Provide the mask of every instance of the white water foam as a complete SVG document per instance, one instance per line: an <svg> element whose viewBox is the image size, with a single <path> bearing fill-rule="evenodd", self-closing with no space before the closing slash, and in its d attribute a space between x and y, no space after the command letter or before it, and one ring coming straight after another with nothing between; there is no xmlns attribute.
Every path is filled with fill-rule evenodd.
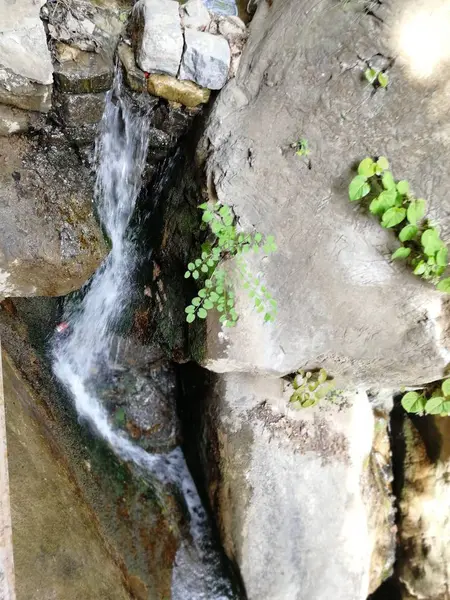
<svg viewBox="0 0 450 600"><path fill-rule="evenodd" d="M163 484L174 483L182 492L190 517L190 531L193 541L184 540L177 554L173 571L172 594L173 600L228 600L235 597L228 581L221 573L219 554L215 548L206 514L180 448L164 455L150 454L135 444L114 428L110 418L95 393L95 377L100 369L108 368L115 329L132 294L133 276L136 264L136 249L129 235L129 226L141 185L141 180L146 161L150 119L148 114L133 111L131 101L121 90L121 77L117 75L114 88L108 95L96 149L97 174L95 192L95 201L100 218L112 242L112 251L87 286L83 297L79 304L68 302L65 318L69 325L67 337L55 339L53 346L53 371L70 394L80 417L89 422L122 460L129 461L158 478Z"/></svg>

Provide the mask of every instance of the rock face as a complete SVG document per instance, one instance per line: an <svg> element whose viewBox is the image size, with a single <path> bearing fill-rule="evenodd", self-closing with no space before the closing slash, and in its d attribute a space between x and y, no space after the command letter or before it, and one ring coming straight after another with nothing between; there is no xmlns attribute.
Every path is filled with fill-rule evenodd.
<svg viewBox="0 0 450 600"><path fill-rule="evenodd" d="M199 30L204 30L208 27L211 20L211 17L202 0L189 0L180 6L180 11L181 23L184 28L191 28Z"/></svg>
<svg viewBox="0 0 450 600"><path fill-rule="evenodd" d="M53 598L96 600L107 598L111 600L127 600L130 596L124 584L122 573L105 546L90 512L84 503L60 457L55 458L55 448L50 446L33 412L34 399L7 356L3 355L9 453L9 464L16 589L17 598L32 598L36 600L46 600ZM86 560L86 547L89 547L89 560Z"/></svg>
<svg viewBox="0 0 450 600"><path fill-rule="evenodd" d="M313 0L283 0L259 3L236 78L222 91L211 115L202 147L211 197L233 206L243 229L275 235L279 252L267 259L248 260L255 274L259 273L278 302L278 315L274 325L264 325L241 290L237 309L242 318L222 343L211 323L205 366L216 371L248 371L284 375L302 367L324 366L328 372L348 382L396 387L439 379L450 358L448 325L449 299L411 274L405 266L389 261L396 241L391 232L381 229L377 221L349 202L347 190L354 165L367 155L389 157L396 178L407 178L417 196L429 197L432 217L439 225L446 240L450 232L447 172L435 163L436 149L441 157L450 157L450 138L439 122L449 102L446 95L447 77L444 65L439 63L428 78L421 78L413 71L409 55L387 31L401 33L404 24L421 4L404 0L376 8L377 19L352 4L325 10ZM391 83L387 89L370 90L363 78L366 67L381 62L387 66ZM296 156L290 145L305 137L311 149L309 161ZM412 154L405 149L419 141L421 152ZM383 58L397 56L395 63Z"/></svg>
<svg viewBox="0 0 450 600"><path fill-rule="evenodd" d="M186 29L184 35L186 45L180 70L180 79L186 79L194 81L200 86L216 90L222 88L225 84L227 80L231 57L229 45L223 37L200 31Z"/></svg>
<svg viewBox="0 0 450 600"><path fill-rule="evenodd" d="M7 2L3 0L0 4L0 103L6 104L27 110L48 112L51 105L52 77L52 65L43 24L39 17L40 3L31 1L23 2Z"/></svg>
<svg viewBox="0 0 450 600"><path fill-rule="evenodd" d="M450 531L448 522L447 509L450 499L449 475L450 471L450 422L448 418L436 417L423 417L413 422L406 416L403 428L405 451L403 467L404 481L399 504L400 515L399 538L401 549L398 565L397 574L404 585L408 594L408 598L426 600L447 600L450 582L447 566L450 552Z"/></svg>
<svg viewBox="0 0 450 600"><path fill-rule="evenodd" d="M141 23L139 27L136 59L139 66L143 71L165 73L173 76L177 76L183 50L183 36L181 28L179 13L179 4L174 0L142 0L139 6Z"/></svg>
<svg viewBox="0 0 450 600"><path fill-rule="evenodd" d="M0 208L2 216L0 227L0 296L63 295L81 286L97 267L107 251L101 231L93 216L92 207L92 182L89 170L80 163L79 158L61 133L50 128L34 139L24 136L0 137Z"/></svg>
<svg viewBox="0 0 450 600"><path fill-rule="evenodd" d="M388 565L387 575L392 564L392 548L395 544L395 531L373 494L372 442L374 438L374 418L366 395L362 392L342 395L335 403L300 412L286 408L282 381L241 374L228 374L218 377L206 407L201 407L201 433L202 456L207 468L210 500L216 515L223 543L228 555L238 563L249 600L269 599L274 600L361 600L374 590L381 578L378 565ZM390 539L389 549L378 544L381 539Z"/></svg>

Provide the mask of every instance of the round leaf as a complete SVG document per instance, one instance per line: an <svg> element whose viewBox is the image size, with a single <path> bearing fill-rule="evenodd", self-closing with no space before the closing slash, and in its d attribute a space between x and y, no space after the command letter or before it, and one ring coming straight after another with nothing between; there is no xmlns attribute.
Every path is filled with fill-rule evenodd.
<svg viewBox="0 0 450 600"><path fill-rule="evenodd" d="M186 320L188 323L192 323L195 319L195 315L194 313L191 313L187 314Z"/></svg>
<svg viewBox="0 0 450 600"><path fill-rule="evenodd" d="M417 235L418 230L417 226L409 224L404 227L400 232L398 237L401 242L403 242L411 240Z"/></svg>
<svg viewBox="0 0 450 600"><path fill-rule="evenodd" d="M199 278L199 273L196 269L194 272L193 270L192 276L195 280Z"/></svg>
<svg viewBox="0 0 450 600"><path fill-rule="evenodd" d="M186 313L194 313L195 311L195 307L192 305L190 305L186 307L185 310Z"/></svg>
<svg viewBox="0 0 450 600"><path fill-rule="evenodd" d="M407 218L410 224L416 225L418 221L422 219L425 214L425 210L426 206L425 200L419 199L410 203L407 210Z"/></svg>
<svg viewBox="0 0 450 600"><path fill-rule="evenodd" d="M186 271L184 275L185 278L189 278L191 275L190 271Z"/></svg>
<svg viewBox="0 0 450 600"><path fill-rule="evenodd" d="M370 158L368 157L361 161L361 162L358 167L358 174L365 177L370 177L374 175L374 161Z"/></svg>
<svg viewBox="0 0 450 600"><path fill-rule="evenodd" d="M351 201L357 201L367 195L370 191L370 186L367 182L367 178L365 176L357 175L351 182L349 186L349 197Z"/></svg>
<svg viewBox="0 0 450 600"><path fill-rule="evenodd" d="M397 190L400 194L405 195L409 192L409 184L406 180L402 180L397 183Z"/></svg>
<svg viewBox="0 0 450 600"><path fill-rule="evenodd" d="M191 262L188 264L188 268L190 272L191 271L195 270L195 264Z"/></svg>
<svg viewBox="0 0 450 600"><path fill-rule="evenodd" d="M206 310L210 310L211 309L215 306L214 305L212 301L206 298L203 305Z"/></svg>
<svg viewBox="0 0 450 600"><path fill-rule="evenodd" d="M400 247L393 253L391 258L394 260L397 259L403 259L407 258L410 254L412 249L404 247Z"/></svg>
<svg viewBox="0 0 450 600"><path fill-rule="evenodd" d="M426 401L425 408L425 412L428 414L434 414L432 415L440 414L442 411L442 406L444 402L444 398L442 397L433 397Z"/></svg>
<svg viewBox="0 0 450 600"><path fill-rule="evenodd" d="M442 392L446 397L449 396L450 396L450 379L446 379L442 384Z"/></svg>
<svg viewBox="0 0 450 600"><path fill-rule="evenodd" d="M450 277L449 277L442 280L438 283L436 287L439 291L447 293L450 293Z"/></svg>
<svg viewBox="0 0 450 600"><path fill-rule="evenodd" d="M386 88L388 84L389 80L388 76L385 74L381 72L378 74L377 80L378 78L378 82L382 88Z"/></svg>
<svg viewBox="0 0 450 600"><path fill-rule="evenodd" d="M382 169L382 171L387 171L388 168L389 170L389 163L386 157L384 156L380 156L377 161L377 164L380 169Z"/></svg>
<svg viewBox="0 0 450 600"><path fill-rule="evenodd" d="M395 181L391 172L387 171L383 174L382 179L382 183L384 188L388 190L396 187Z"/></svg>
<svg viewBox="0 0 450 600"><path fill-rule="evenodd" d="M426 265L424 261L422 259L416 266L413 272L416 275L422 275L424 272L425 274L426 266Z"/></svg>
<svg viewBox="0 0 450 600"><path fill-rule="evenodd" d="M194 297L192 300L192 305L194 306L198 306L200 305L201 301L200 297Z"/></svg>
<svg viewBox="0 0 450 600"><path fill-rule="evenodd" d="M207 316L207 312L204 308L200 308L198 311L198 317L201 319L205 319Z"/></svg>
<svg viewBox="0 0 450 600"><path fill-rule="evenodd" d="M434 229L428 229L421 235L421 242L426 254L429 256L433 256L442 248L443 244L439 236L438 232Z"/></svg>
<svg viewBox="0 0 450 600"><path fill-rule="evenodd" d="M416 392L407 392L403 397L401 402L403 407L407 412L414 413L418 413L423 411L425 403L425 398Z"/></svg>
<svg viewBox="0 0 450 600"><path fill-rule="evenodd" d="M443 247L437 252L436 257L436 261L437 265L442 267L446 267L448 263L448 249L445 247Z"/></svg>
<svg viewBox="0 0 450 600"><path fill-rule="evenodd" d="M389 228L394 227L400 223L405 219L406 214L406 210L403 208L393 207L388 210L383 214L382 221L382 227Z"/></svg>

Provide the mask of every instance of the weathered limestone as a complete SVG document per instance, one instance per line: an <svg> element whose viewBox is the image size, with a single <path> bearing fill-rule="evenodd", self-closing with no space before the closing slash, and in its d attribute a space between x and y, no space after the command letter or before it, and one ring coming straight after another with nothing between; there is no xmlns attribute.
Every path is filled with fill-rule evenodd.
<svg viewBox="0 0 450 600"><path fill-rule="evenodd" d="M189 0L180 6L180 15L183 28L190 28L198 30L205 30L210 25L211 17L203 1L204 0Z"/></svg>
<svg viewBox="0 0 450 600"><path fill-rule="evenodd" d="M371 449L376 429L371 407L364 392L342 393L335 400L307 410L298 411L287 406L282 381L243 374L226 374L218 378L207 404L199 408L201 426L195 426L206 468L210 498L226 552L239 566L249 600L269 599L274 600L361 600L369 595L392 569L395 534L392 521L393 510L389 483L382 480L376 455L381 450L379 441ZM384 493L391 514L385 514ZM386 458L390 461L388 447Z"/></svg>
<svg viewBox="0 0 450 600"><path fill-rule="evenodd" d="M148 77L148 90L150 94L161 97L167 100L180 103L188 107L193 108L199 105L208 102L210 95L210 90L198 86L194 83L190 81L181 81L171 76L154 74Z"/></svg>
<svg viewBox="0 0 450 600"><path fill-rule="evenodd" d="M46 112L50 109L51 103L52 77L52 65L43 24L39 17L40 3L29 1L23 2L10 2L0 0L0 103L6 104L27 110Z"/></svg>
<svg viewBox="0 0 450 600"><path fill-rule="evenodd" d="M395 236L348 199L348 185L354 174L353 168L363 157L387 155L397 179L408 179L416 196L429 198L430 216L440 226L445 242L450 239L447 162L450 158L450 134L442 122L450 108L446 62L439 63L427 79L414 72L408 54L397 46L403 22L422 8L422 3L404 0L376 8L382 21L339 5L332 11L317 9L315 0L281 0L271 4L260 1L236 78L221 92L209 120L202 148L211 197L233 207L243 230L274 234L279 251L267 258L249 256L250 270L261 277L279 305L275 324L264 324L244 291L238 288L238 326L219 337L211 321L205 365L214 371L245 371L284 375L302 368L325 367L330 374L348 382L396 388L441 379L450 359L449 296L435 291L432 286L413 276L406 266L389 260L396 245ZM367 62L378 55L398 57L388 70L393 85L373 92L363 80ZM311 169L307 160L296 155L291 145L304 137L309 141ZM420 155L406 150L417 145L420 139Z"/></svg>
<svg viewBox="0 0 450 600"><path fill-rule="evenodd" d="M61 91L74 94L97 93L108 91L111 88L114 74L114 65L113 58L107 55L81 51L68 47L64 44L59 44L56 49L57 55L57 61L54 74L56 84Z"/></svg>
<svg viewBox="0 0 450 600"><path fill-rule="evenodd" d="M129 88L137 92L143 92L147 86L147 81L144 72L136 65L133 49L128 45L122 42L118 47L118 55L123 67L126 82Z"/></svg>
<svg viewBox="0 0 450 600"><path fill-rule="evenodd" d="M138 39L136 51L136 62L143 71L150 72L164 73L175 76L178 74L183 48L183 36L181 28L179 12L179 4L174 0L141 0L139 7L140 13L138 29Z"/></svg>
<svg viewBox="0 0 450 600"><path fill-rule="evenodd" d="M0 212L2 216L0 226L0 296L62 295L80 287L95 270L107 252L102 233L93 213L92 200L93 183L88 169L81 162L69 143L61 133L50 130L31 139L18 135L7 138L0 136Z"/></svg>
<svg viewBox="0 0 450 600"><path fill-rule="evenodd" d="M185 40L185 49L180 70L180 79L187 79L193 81L199 85L213 90L220 89L224 86L227 81L231 57L229 45L225 39L220 36L216 36L206 32L198 31L191 29L186 29L184 34Z"/></svg>
<svg viewBox="0 0 450 600"><path fill-rule="evenodd" d="M0 104L0 136L6 136L27 131L31 124L37 124L39 120L38 113L34 113L22 110L5 105Z"/></svg>

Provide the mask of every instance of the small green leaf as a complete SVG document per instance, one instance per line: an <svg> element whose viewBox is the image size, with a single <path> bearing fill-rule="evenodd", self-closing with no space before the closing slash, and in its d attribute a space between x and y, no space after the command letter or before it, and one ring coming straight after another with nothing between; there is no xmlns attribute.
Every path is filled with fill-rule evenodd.
<svg viewBox="0 0 450 600"><path fill-rule="evenodd" d="M223 323L227 320L227 316L224 314L222 314L219 319L220 322Z"/></svg>
<svg viewBox="0 0 450 600"><path fill-rule="evenodd" d="M442 384L442 392L445 397L450 396L450 379L446 379Z"/></svg>
<svg viewBox="0 0 450 600"><path fill-rule="evenodd" d="M198 307L200 305L201 301L200 297L194 297L192 300L192 304L194 307Z"/></svg>
<svg viewBox="0 0 450 600"><path fill-rule="evenodd" d="M396 189L392 188L391 189L381 192L378 198L383 205L386 206L386 211L388 207L389 208L393 207L395 204L396 199L397 195L395 190Z"/></svg>
<svg viewBox="0 0 450 600"><path fill-rule="evenodd" d="M392 207L383 214L382 221L382 227L389 228L394 227L400 223L405 219L406 214L406 210L403 208Z"/></svg>
<svg viewBox="0 0 450 600"><path fill-rule="evenodd" d="M204 210L208 209L208 205L207 203L203 203L198 206L199 209Z"/></svg>
<svg viewBox="0 0 450 600"><path fill-rule="evenodd" d="M389 208L377 197L372 200L369 206L369 210L372 214L380 216L382 216L385 211Z"/></svg>
<svg viewBox="0 0 450 600"><path fill-rule="evenodd" d="M404 227L403 228L400 232L398 237L401 242L409 241L411 240L417 235L418 231L418 227L414 225L409 224Z"/></svg>
<svg viewBox="0 0 450 600"><path fill-rule="evenodd" d="M403 259L407 258L410 254L412 249L404 247L400 247L393 253L391 258L394 260L397 259Z"/></svg>
<svg viewBox="0 0 450 600"><path fill-rule="evenodd" d="M202 221L206 223L207 223L211 221L213 217L212 213L208 211L205 211L202 216Z"/></svg>
<svg viewBox="0 0 450 600"><path fill-rule="evenodd" d="M437 252L436 257L436 264L442 267L447 267L448 261L448 251L447 247L443 247Z"/></svg>
<svg viewBox="0 0 450 600"><path fill-rule="evenodd" d="M208 266L204 264L201 266L201 270L203 273L207 273L208 271Z"/></svg>
<svg viewBox="0 0 450 600"><path fill-rule="evenodd" d="M426 401L425 408L425 412L428 414L436 415L437 414L441 414L443 406L442 406L444 402L444 398L443 397L435 396Z"/></svg>
<svg viewBox="0 0 450 600"><path fill-rule="evenodd" d="M191 313L195 312L195 307L192 305L190 305L186 307L185 310L186 313Z"/></svg>
<svg viewBox="0 0 450 600"><path fill-rule="evenodd" d="M425 398L420 394L416 392L407 392L403 397L401 402L403 407L407 412L412 413L418 413L423 412L425 404Z"/></svg>
<svg viewBox="0 0 450 600"><path fill-rule="evenodd" d="M421 237L421 242L426 254L429 256L433 256L442 248L443 244L438 233L435 229L431 228L424 231Z"/></svg>
<svg viewBox="0 0 450 600"><path fill-rule="evenodd" d="M201 298L205 298L207 294L206 290L207 289L203 288L199 290L198 295Z"/></svg>
<svg viewBox="0 0 450 600"><path fill-rule="evenodd" d="M383 171L387 171L388 168L389 170L389 164L388 159L384 156L380 156L377 161L377 164L379 168Z"/></svg>
<svg viewBox="0 0 450 600"><path fill-rule="evenodd" d="M193 270L192 276L196 281L199 277L199 273L196 269L194 272Z"/></svg>
<svg viewBox="0 0 450 600"><path fill-rule="evenodd" d="M202 262L201 259L196 259L195 262L195 266L198 267L200 266Z"/></svg>
<svg viewBox="0 0 450 600"><path fill-rule="evenodd" d="M210 310L213 309L214 305L212 301L209 299L205 299L203 305L206 310Z"/></svg>
<svg viewBox="0 0 450 600"><path fill-rule="evenodd" d="M188 323L192 323L195 319L195 315L194 313L191 313L187 314L186 320Z"/></svg>
<svg viewBox="0 0 450 600"><path fill-rule="evenodd" d="M358 167L358 174L366 178L373 176L375 172L374 168L375 166L373 159L369 157L361 161L361 162Z"/></svg>
<svg viewBox="0 0 450 600"><path fill-rule="evenodd" d="M370 83L374 83L375 79L376 80L378 72L375 69L371 68L367 68L364 73L366 80Z"/></svg>
<svg viewBox="0 0 450 600"><path fill-rule="evenodd" d="M407 210L407 218L410 224L415 225L422 219L425 214L425 210L426 206L425 200L419 199L410 203Z"/></svg>
<svg viewBox="0 0 450 600"><path fill-rule="evenodd" d="M388 190L396 187L395 181L391 172L389 171L385 171L387 172L383 173L382 180L383 187Z"/></svg>
<svg viewBox="0 0 450 600"><path fill-rule="evenodd" d="M426 264L422 259L416 266L413 272L416 275L422 275L426 270Z"/></svg>
<svg viewBox="0 0 450 600"><path fill-rule="evenodd" d="M450 277L449 277L442 280L438 283L436 287L439 291L447 293L450 293Z"/></svg>
<svg viewBox="0 0 450 600"><path fill-rule="evenodd" d="M361 199L367 195L370 191L370 186L367 182L367 178L365 176L357 175L351 182L349 186L349 197L351 201L357 201Z"/></svg>
<svg viewBox="0 0 450 600"><path fill-rule="evenodd" d="M199 308L198 313L197 313L199 318L201 319L205 319L207 316L207 311L203 308Z"/></svg>
<svg viewBox="0 0 450 600"><path fill-rule="evenodd" d="M188 265L189 272L190 271L194 271L195 269L195 264L191 262Z"/></svg>
<svg viewBox="0 0 450 600"><path fill-rule="evenodd" d="M385 73L381 72L378 74L377 80L378 78L378 82L382 88L386 88L389 82L389 78L388 77Z"/></svg>
<svg viewBox="0 0 450 600"><path fill-rule="evenodd" d="M190 271L186 271L184 275L185 278L189 278L191 275Z"/></svg>
<svg viewBox="0 0 450 600"><path fill-rule="evenodd" d="M213 286L213 282L209 279L208 278L205 282L205 287L208 288L212 288Z"/></svg>
<svg viewBox="0 0 450 600"><path fill-rule="evenodd" d="M262 241L262 234L260 233L256 233L254 236L254 241L258 243Z"/></svg>
<svg viewBox="0 0 450 600"><path fill-rule="evenodd" d="M406 180L402 180L398 182L396 186L397 188L397 190L400 194L405 195L409 192L409 184Z"/></svg>

